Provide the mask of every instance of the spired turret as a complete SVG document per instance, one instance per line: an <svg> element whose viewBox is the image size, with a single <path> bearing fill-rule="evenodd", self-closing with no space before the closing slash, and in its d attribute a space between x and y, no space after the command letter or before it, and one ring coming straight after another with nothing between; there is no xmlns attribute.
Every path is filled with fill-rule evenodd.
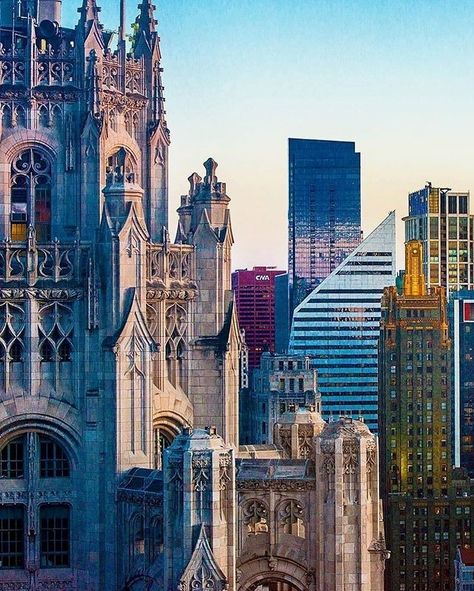
<svg viewBox="0 0 474 591"><path fill-rule="evenodd" d="M316 474L324 476L324 484L318 488L318 500L323 522L318 532L319 542L325 569L318 574L317 588L333 591L344 588L347 580L359 580L362 564L369 565L363 587L375 591L383 591L383 565L389 554L385 546L383 526L381 519L378 480L378 450L377 439L363 422L344 417L338 421L328 423L316 439Z"/></svg>
<svg viewBox="0 0 474 591"><path fill-rule="evenodd" d="M314 438L320 434L326 425L320 413L320 395L316 401L316 406L300 407L293 409L295 410L285 412L281 417L279 423L274 426L274 442L283 449L287 457L293 459L303 459L314 458Z"/></svg>
<svg viewBox="0 0 474 591"><path fill-rule="evenodd" d="M190 591L197 589L233 590L235 570L235 529L236 525L235 502L235 464L233 451L216 432L215 426L204 429L185 429L165 452L164 471L164 515L165 575L164 588Z"/></svg>

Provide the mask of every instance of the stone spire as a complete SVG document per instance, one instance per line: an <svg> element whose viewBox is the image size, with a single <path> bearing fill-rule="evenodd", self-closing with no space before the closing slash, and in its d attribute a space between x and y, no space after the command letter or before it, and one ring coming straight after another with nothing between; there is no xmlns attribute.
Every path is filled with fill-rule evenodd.
<svg viewBox="0 0 474 591"><path fill-rule="evenodd" d="M77 9L80 15L80 24L85 25L90 22L93 21L99 22L99 13L101 9L97 4L96 0L83 0L81 8Z"/></svg>
<svg viewBox="0 0 474 591"><path fill-rule="evenodd" d="M405 273L403 285L403 291L405 296L421 296L426 295L426 283L423 271L423 263L422 242L415 240L411 240L405 244Z"/></svg>
<svg viewBox="0 0 474 591"><path fill-rule="evenodd" d="M88 60L89 61L89 65L86 82L88 106L89 111L94 118L99 119L101 115L100 92L100 80L97 62L97 55L95 50L91 50Z"/></svg>
<svg viewBox="0 0 474 591"><path fill-rule="evenodd" d="M156 28L157 22L154 17L154 11L156 8L150 0L143 0L141 4L137 7L141 10L136 20L136 23L138 27L138 33L139 35L142 31L147 37L149 41L152 35L152 34L156 32Z"/></svg>

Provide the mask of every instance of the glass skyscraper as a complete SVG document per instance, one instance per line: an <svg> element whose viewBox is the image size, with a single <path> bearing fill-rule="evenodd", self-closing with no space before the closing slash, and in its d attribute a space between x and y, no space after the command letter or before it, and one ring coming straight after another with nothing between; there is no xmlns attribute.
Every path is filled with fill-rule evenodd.
<svg viewBox="0 0 474 591"><path fill-rule="evenodd" d="M346 257L360 243L361 235L360 158L353 142L299 139L289 138L289 288L291 313L307 294L325 279Z"/></svg>
<svg viewBox="0 0 474 591"><path fill-rule="evenodd" d="M289 354L311 356L313 366L318 370L318 384L322 399L322 415L327 420L336 420L342 415L363 418L371 430L376 433L378 428L378 348L381 313L381 300L384 288L395 284L396 275L395 260L395 212L391 212L385 220L297 307L294 313L289 346Z"/></svg>

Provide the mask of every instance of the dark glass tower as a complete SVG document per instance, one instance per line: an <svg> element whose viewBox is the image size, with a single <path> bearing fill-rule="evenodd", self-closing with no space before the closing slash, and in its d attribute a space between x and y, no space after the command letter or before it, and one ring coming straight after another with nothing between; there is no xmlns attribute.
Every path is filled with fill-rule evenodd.
<svg viewBox="0 0 474 591"><path fill-rule="evenodd" d="M361 238L360 154L355 151L355 144L351 142L320 140L310 140L289 138L289 280L290 310L294 309L306 295L333 271L359 243Z"/></svg>

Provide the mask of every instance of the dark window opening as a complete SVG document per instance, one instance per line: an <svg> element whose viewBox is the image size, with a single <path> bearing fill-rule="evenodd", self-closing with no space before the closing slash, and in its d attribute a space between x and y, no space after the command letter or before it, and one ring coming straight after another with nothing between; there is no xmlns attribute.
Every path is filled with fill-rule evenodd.
<svg viewBox="0 0 474 591"><path fill-rule="evenodd" d="M22 506L4 506L0 508L0 569L19 569L24 568L24 510Z"/></svg>
<svg viewBox="0 0 474 591"><path fill-rule="evenodd" d="M5 446L2 449L0 455L0 478L24 478L24 440L22 436L11 441Z"/></svg>
<svg viewBox="0 0 474 591"><path fill-rule="evenodd" d="M69 507L62 505L51 505L40 507L40 567L45 568L69 567L70 562L70 526Z"/></svg>

